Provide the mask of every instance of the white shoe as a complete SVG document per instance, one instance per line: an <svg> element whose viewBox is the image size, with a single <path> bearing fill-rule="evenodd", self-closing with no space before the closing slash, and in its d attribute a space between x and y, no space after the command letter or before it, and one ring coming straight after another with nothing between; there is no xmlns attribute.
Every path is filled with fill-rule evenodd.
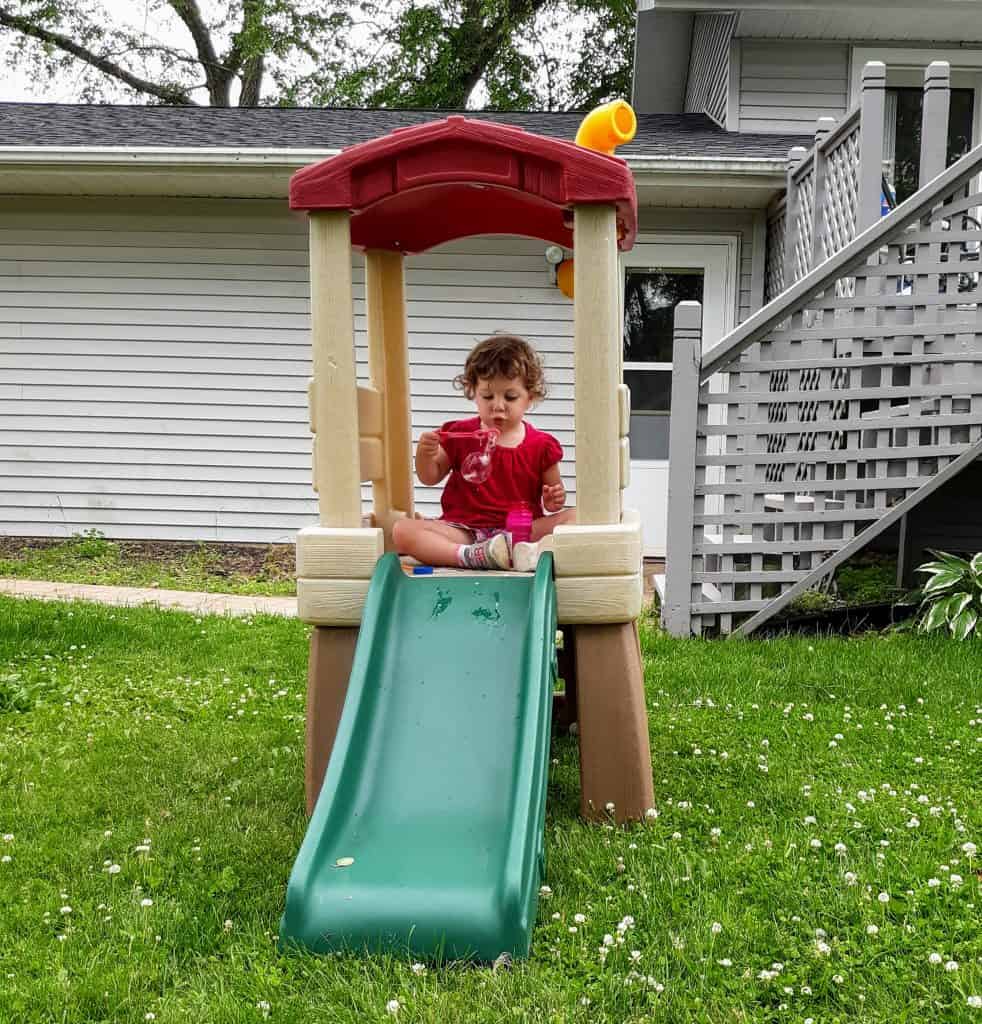
<svg viewBox="0 0 982 1024"><path fill-rule="evenodd" d="M539 556L539 544L531 542L519 542L512 547L512 567L514 571L523 572L534 572Z"/></svg>

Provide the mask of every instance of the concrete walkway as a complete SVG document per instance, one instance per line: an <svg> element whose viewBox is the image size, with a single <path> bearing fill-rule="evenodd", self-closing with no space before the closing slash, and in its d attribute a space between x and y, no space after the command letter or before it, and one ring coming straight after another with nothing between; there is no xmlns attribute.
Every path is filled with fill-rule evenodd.
<svg viewBox="0 0 982 1024"><path fill-rule="evenodd" d="M223 594L157 589L93 585L0 578L0 595L55 601L86 601L118 606L156 605L162 608L173 608L193 613L241 616L261 614L297 617L297 602L295 597L275 597Z"/></svg>

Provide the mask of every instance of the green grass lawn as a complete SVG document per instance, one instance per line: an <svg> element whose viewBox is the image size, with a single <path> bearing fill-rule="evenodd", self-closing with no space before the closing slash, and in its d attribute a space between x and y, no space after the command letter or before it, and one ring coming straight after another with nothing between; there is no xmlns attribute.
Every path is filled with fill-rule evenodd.
<svg viewBox="0 0 982 1024"><path fill-rule="evenodd" d="M303 835L303 717L307 627L293 620L195 618L182 613L0 600L0 1022L15 1022L366 1022L755 1022L982 1021L982 903L977 846L982 847L982 646L913 636L818 641L680 642L649 632L644 635L658 818L631 829L585 825L576 816L578 778L575 739L554 742L547 830L547 877L530 961L502 970L460 965L416 967L407 958L281 956L274 945L287 877Z"/></svg>
<svg viewBox="0 0 982 1024"><path fill-rule="evenodd" d="M5 555L0 552L0 577L91 584L169 589L268 596L296 594L292 549L284 557L284 545L270 546L265 564L244 566L230 569L217 546L156 543L149 552L140 552L140 542L111 541L95 532L23 548Z"/></svg>

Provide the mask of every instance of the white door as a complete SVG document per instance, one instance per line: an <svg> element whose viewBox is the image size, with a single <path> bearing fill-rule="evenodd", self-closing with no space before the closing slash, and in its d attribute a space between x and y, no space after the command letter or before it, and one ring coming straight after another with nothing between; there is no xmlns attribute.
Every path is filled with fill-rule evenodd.
<svg viewBox="0 0 982 1024"><path fill-rule="evenodd" d="M703 304L702 335L704 351L717 343L734 326L738 263L738 243L734 237L719 237L640 243L622 257L624 279L623 306L623 375L631 393L630 451L632 475L624 496L624 504L641 512L645 556L665 557L667 525L668 462L674 308L681 301L699 301Z"/></svg>

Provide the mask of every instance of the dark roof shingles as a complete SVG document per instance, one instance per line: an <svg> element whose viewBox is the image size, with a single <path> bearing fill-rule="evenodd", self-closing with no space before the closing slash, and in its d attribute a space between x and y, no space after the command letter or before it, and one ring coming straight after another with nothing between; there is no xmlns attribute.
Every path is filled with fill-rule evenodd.
<svg viewBox="0 0 982 1024"><path fill-rule="evenodd" d="M365 141L399 128L445 118L451 111L330 108L233 108L0 103L0 146L114 146L124 148L152 146L313 149L335 149ZM800 136L728 133L703 114L640 114L635 141L617 151L625 156L784 158L792 145L807 145L809 140ZM573 139L583 113L462 111L463 115L513 125L548 136Z"/></svg>

